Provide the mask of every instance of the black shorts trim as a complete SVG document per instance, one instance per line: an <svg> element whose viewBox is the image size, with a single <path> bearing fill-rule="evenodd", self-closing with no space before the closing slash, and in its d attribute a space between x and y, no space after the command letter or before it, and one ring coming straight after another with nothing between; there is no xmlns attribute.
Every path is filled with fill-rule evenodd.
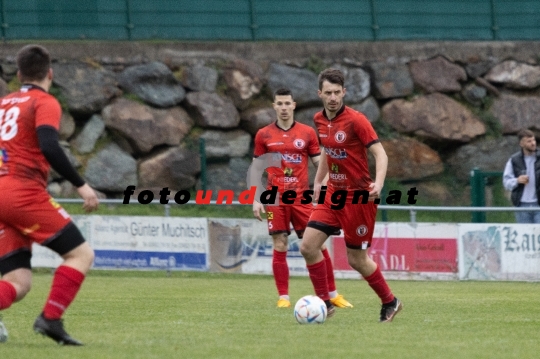
<svg viewBox="0 0 540 359"><path fill-rule="evenodd" d="M14 270L22 268L31 269L31 252L26 249L22 249L5 257L0 260L0 274L3 276L8 273Z"/></svg>
<svg viewBox="0 0 540 359"><path fill-rule="evenodd" d="M285 233L288 235L290 235L291 232L290 231L282 230L278 230L274 231L269 231L270 236L271 235Z"/></svg>
<svg viewBox="0 0 540 359"><path fill-rule="evenodd" d="M362 245L352 245L345 243L347 248L355 250L362 250ZM368 243L366 250L371 246L371 243Z"/></svg>
<svg viewBox="0 0 540 359"><path fill-rule="evenodd" d="M43 245L59 254L61 256L65 254L74 249L80 245L85 242L85 240L78 228L73 222L71 222L63 228L56 237L47 241Z"/></svg>
<svg viewBox="0 0 540 359"><path fill-rule="evenodd" d="M318 230L323 232L324 233L328 236L339 234L341 229L338 227L330 226L324 223L316 221L310 221L307 223L307 227L310 227Z"/></svg>

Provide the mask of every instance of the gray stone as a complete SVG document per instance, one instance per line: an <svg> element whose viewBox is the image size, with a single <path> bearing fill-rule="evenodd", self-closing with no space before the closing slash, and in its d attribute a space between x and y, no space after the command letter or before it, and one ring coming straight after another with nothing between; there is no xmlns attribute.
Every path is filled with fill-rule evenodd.
<svg viewBox="0 0 540 359"><path fill-rule="evenodd" d="M215 92L218 79L218 73L215 69L208 67L198 65L200 66L195 66L187 67L183 70L182 75L181 82L184 87L192 91L198 91Z"/></svg>
<svg viewBox="0 0 540 359"><path fill-rule="evenodd" d="M74 134L76 127L75 121L74 120L70 113L66 111L63 111L60 123L59 132L59 139L62 140L67 140Z"/></svg>
<svg viewBox="0 0 540 359"><path fill-rule="evenodd" d="M172 72L166 65L160 62L153 62L148 64L133 66L126 68L123 72L118 75L118 80L122 88L136 95L147 103L157 107L172 107L181 102L185 96L185 91L181 84L177 81Z"/></svg>
<svg viewBox="0 0 540 359"><path fill-rule="evenodd" d="M531 95L527 96L518 96L511 94L504 94L495 99L490 109L490 113L497 118L498 118L502 126L502 130L503 134L509 134L516 133L523 128L527 128L535 130L540 130L540 123L539 119L540 109L540 97Z"/></svg>
<svg viewBox="0 0 540 359"><path fill-rule="evenodd" d="M201 92L189 92L186 97L185 106L188 111L195 120L196 124L205 128L219 128L223 129L234 128L238 126L240 121L240 116L236 108L230 99L219 95L215 93Z"/></svg>
<svg viewBox="0 0 540 359"><path fill-rule="evenodd" d="M484 171L493 171L502 172L508 159L511 155L519 150L519 145L517 136L505 136L501 138L489 139L482 139L460 147L448 158L446 162L449 168L456 178L462 182L466 182L470 181L470 173L473 168L477 167ZM502 175L501 178L497 181L502 181Z"/></svg>
<svg viewBox="0 0 540 359"><path fill-rule="evenodd" d="M253 98L259 94L264 84L264 73L261 67L257 64L251 61L237 59L227 64L227 65L223 72L223 77L227 86L226 95L231 98L235 106L241 110L247 109L251 103Z"/></svg>
<svg viewBox="0 0 540 359"><path fill-rule="evenodd" d="M457 92L461 90L461 86L460 81L465 81L467 77L465 70L460 66L453 63L441 56L437 56L436 58L425 61L414 61L409 64L409 67L414 83L428 93L437 92Z"/></svg>
<svg viewBox="0 0 540 359"><path fill-rule="evenodd" d="M190 189L195 185L196 181L195 176L201 171L200 157L198 153L178 146L176 146L146 158L139 163L139 183L142 188L160 188L167 187L171 190L179 190Z"/></svg>
<svg viewBox="0 0 540 359"><path fill-rule="evenodd" d="M483 102L487 95L487 91L484 87L473 84L469 84L463 88L461 93L464 98L471 104L475 106L480 106Z"/></svg>
<svg viewBox="0 0 540 359"><path fill-rule="evenodd" d="M105 124L102 119L100 115L93 115L88 122L84 125L83 129L72 143L74 147L80 154L84 154L92 152L97 141L103 134L105 130Z"/></svg>
<svg viewBox="0 0 540 359"><path fill-rule="evenodd" d="M532 89L538 87L540 84L540 66L535 66L510 60L501 63L492 68L484 77L488 81L502 84L509 88L516 89Z"/></svg>
<svg viewBox="0 0 540 359"><path fill-rule="evenodd" d="M313 128L317 133L317 129L316 127L313 119L315 114L322 111L322 106L317 106L319 107L312 107L306 108L299 110L296 111L294 115L295 120L299 122L307 125Z"/></svg>
<svg viewBox="0 0 540 359"><path fill-rule="evenodd" d="M303 107L318 104L321 102L317 94L318 86L318 78L316 74L309 70L292 67L275 63L272 63L269 68L267 75L268 83L268 87L271 92L271 97L278 88L287 87L292 91L293 97L298 107Z"/></svg>
<svg viewBox="0 0 540 359"><path fill-rule="evenodd" d="M387 99L407 96L413 93L414 84L410 74L408 66L404 64L390 64L382 62L378 62L369 64L368 69L372 79L372 83L375 97L378 99Z"/></svg>
<svg viewBox="0 0 540 359"><path fill-rule="evenodd" d="M212 190L212 199L216 200L218 191L223 190L232 190L234 194L234 199L236 200L241 192L247 189L246 177L248 169L252 161L248 159L235 157L230 159L228 163L216 163L207 165L207 190ZM202 189L202 177L198 183L197 187Z"/></svg>
<svg viewBox="0 0 540 359"><path fill-rule="evenodd" d="M205 139L205 151L207 159L234 157L242 157L248 154L250 148L251 138L250 134L242 130L225 131L211 130L205 130L200 137Z"/></svg>
<svg viewBox="0 0 540 359"><path fill-rule="evenodd" d="M137 167L136 160L112 142L88 160L87 166L85 172L85 178L92 187L105 192L119 192L124 191L127 186L133 185L137 186Z"/></svg>
<svg viewBox="0 0 540 359"><path fill-rule="evenodd" d="M60 90L67 103L69 112L76 116L89 116L102 110L112 99L121 95L121 90L117 87L117 83L115 74L109 71L100 68L96 69L84 63L52 63L54 74L53 83L60 88Z"/></svg>
<svg viewBox="0 0 540 359"><path fill-rule="evenodd" d="M263 108L251 108L247 110L242 112L240 115L241 118L240 127L249 133L254 137L258 130L277 120L275 110L271 107L265 107Z"/></svg>
<svg viewBox="0 0 540 359"><path fill-rule="evenodd" d="M468 109L456 101L447 96L437 93L428 95L420 96L411 101L407 101L402 99L393 100L382 107L382 119L396 130L402 133L414 134L420 137L430 139L449 140L463 142L470 142L474 137L485 134L486 130L485 124Z"/></svg>

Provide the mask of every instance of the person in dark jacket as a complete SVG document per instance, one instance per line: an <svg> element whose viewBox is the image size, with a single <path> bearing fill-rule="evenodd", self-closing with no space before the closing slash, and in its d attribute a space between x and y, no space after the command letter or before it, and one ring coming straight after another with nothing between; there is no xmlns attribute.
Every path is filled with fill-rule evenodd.
<svg viewBox="0 0 540 359"><path fill-rule="evenodd" d="M507 162L504 170L503 179L504 188L511 191L511 199L514 206L519 207L533 207L538 210L524 211L516 212L516 223L540 223L540 185L540 153L537 149L535 136L533 132L527 129L524 129L518 132L519 143L521 150L512 155Z"/></svg>

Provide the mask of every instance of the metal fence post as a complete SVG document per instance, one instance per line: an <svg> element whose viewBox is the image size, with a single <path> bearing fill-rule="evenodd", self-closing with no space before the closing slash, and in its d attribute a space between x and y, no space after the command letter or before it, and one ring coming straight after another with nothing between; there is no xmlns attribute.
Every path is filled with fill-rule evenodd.
<svg viewBox="0 0 540 359"><path fill-rule="evenodd" d="M200 157L201 175L201 186L203 191L206 191L207 187L207 181L206 160L205 139L203 138L199 138L199 153Z"/></svg>
<svg viewBox="0 0 540 359"><path fill-rule="evenodd" d="M471 172L470 184L471 186L471 205L474 207L485 207L485 179L484 175L481 170L476 166ZM485 212L472 212L472 223L485 223L486 219L486 215Z"/></svg>
<svg viewBox="0 0 540 359"><path fill-rule="evenodd" d="M259 26L258 27L257 20L257 16L255 6L255 1L257 0L251 0L249 1L250 7L250 19L251 23L250 24L250 28L252 37L252 41L256 41L257 39L257 30Z"/></svg>

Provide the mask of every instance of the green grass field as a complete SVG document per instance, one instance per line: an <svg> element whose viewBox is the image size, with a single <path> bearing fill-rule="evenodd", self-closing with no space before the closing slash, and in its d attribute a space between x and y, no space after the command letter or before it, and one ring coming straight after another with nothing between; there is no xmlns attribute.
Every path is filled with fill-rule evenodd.
<svg viewBox="0 0 540 359"><path fill-rule="evenodd" d="M335 316L322 325L300 325L295 322L292 309L275 309L276 295L272 277L190 272L174 272L168 277L165 272L133 272L91 271L77 299L64 316L68 333L87 344L83 347L59 347L52 340L33 333L31 327L44 302L52 276L49 272L35 274L33 289L25 299L2 313L10 334L9 342L0 344L0 358L269 358L536 358L539 351L538 332L540 328L539 283L513 282L465 282L391 281L390 285L404 303L404 309L392 323L378 324L379 301L364 281L356 280L338 280L338 289L356 306L352 309L338 309ZM313 293L308 277L292 277L290 291L293 302L303 295Z"/></svg>

